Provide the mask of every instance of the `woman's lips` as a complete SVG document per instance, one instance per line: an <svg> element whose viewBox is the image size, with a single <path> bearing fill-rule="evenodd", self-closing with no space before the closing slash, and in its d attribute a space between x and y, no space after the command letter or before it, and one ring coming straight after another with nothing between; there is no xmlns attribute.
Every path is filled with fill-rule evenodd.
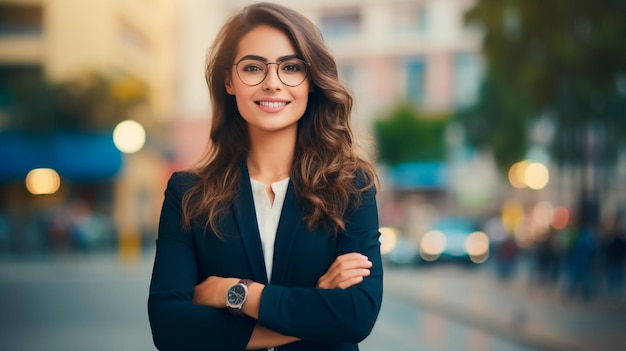
<svg viewBox="0 0 626 351"><path fill-rule="evenodd" d="M289 103L288 101L257 101L256 103L263 111L270 112L278 112L283 110Z"/></svg>

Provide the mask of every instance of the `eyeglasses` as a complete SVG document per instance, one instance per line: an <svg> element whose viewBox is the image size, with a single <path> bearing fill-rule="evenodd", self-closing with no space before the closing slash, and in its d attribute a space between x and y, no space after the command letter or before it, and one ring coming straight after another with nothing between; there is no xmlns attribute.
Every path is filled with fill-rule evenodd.
<svg viewBox="0 0 626 351"><path fill-rule="evenodd" d="M309 63L297 58L292 58L277 62L267 62L257 59L244 57L235 64L237 74L242 83L249 86L256 86L264 81L269 71L269 65L273 64L277 65L277 74L280 81L287 86L294 87L303 83L307 76L310 65Z"/></svg>

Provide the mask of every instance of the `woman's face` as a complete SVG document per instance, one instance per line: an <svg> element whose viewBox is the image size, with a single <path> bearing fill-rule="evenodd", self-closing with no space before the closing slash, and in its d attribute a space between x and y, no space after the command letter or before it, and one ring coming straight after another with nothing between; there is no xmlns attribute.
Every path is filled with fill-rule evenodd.
<svg viewBox="0 0 626 351"><path fill-rule="evenodd" d="M279 62L291 57L299 57L288 36L278 29L265 25L254 28L240 39L234 63L244 59L238 66L233 66L225 84L228 93L235 96L239 111L248 125L250 132L275 132L290 129L296 130L298 121L304 114L307 104L310 84L308 76L297 86L289 86L282 82L294 85L294 78L301 75L297 70L307 68L299 65L300 61L289 61L280 67L274 63L266 66L262 63ZM267 74L262 82L256 85L247 85L254 84L263 77L262 70L267 70ZM278 70L282 71L279 79ZM243 83L243 78L248 84Z"/></svg>

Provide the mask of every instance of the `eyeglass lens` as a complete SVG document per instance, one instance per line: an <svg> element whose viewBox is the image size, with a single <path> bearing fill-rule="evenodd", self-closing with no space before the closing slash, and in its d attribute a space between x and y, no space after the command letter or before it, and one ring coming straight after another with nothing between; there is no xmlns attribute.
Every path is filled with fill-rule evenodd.
<svg viewBox="0 0 626 351"><path fill-rule="evenodd" d="M260 84L267 76L269 69L269 65L276 64L277 68L278 77L282 83L288 86L298 86L305 80L308 72L308 65L303 61L299 59L292 59L275 63L268 63L254 59L244 59L236 64L237 73L239 77L244 84L252 86Z"/></svg>

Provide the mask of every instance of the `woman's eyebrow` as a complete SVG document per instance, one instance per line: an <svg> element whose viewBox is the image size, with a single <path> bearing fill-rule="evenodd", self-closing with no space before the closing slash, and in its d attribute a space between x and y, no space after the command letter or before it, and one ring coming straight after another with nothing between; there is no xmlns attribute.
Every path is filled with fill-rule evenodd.
<svg viewBox="0 0 626 351"><path fill-rule="evenodd" d="M264 57L256 55L244 55L239 61L246 59L251 59L266 62L267 64L268 60L268 59ZM280 62L292 59L300 59L302 58L298 55L294 54L292 54L288 55L282 56L277 59L277 62Z"/></svg>

